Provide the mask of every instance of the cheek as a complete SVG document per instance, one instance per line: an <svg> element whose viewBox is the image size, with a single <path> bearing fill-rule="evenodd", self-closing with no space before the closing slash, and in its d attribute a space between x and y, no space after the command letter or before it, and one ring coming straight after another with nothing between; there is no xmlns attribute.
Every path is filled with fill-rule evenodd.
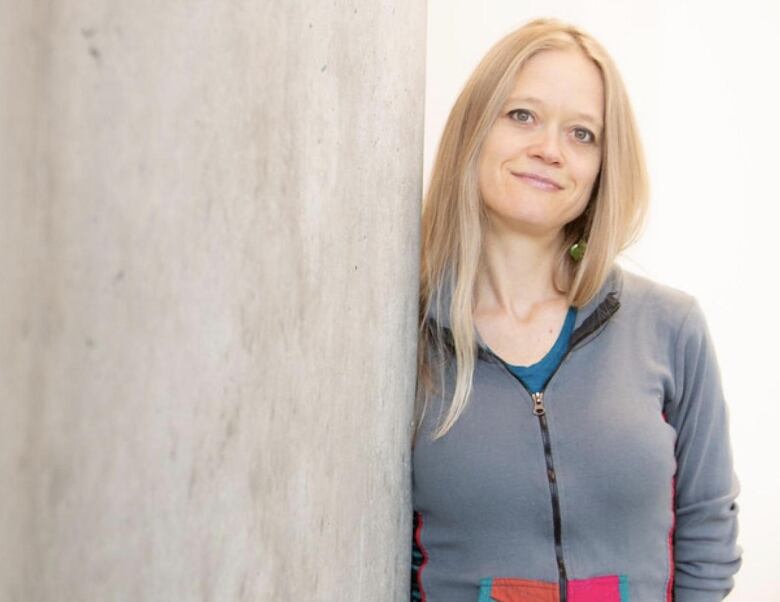
<svg viewBox="0 0 780 602"><path fill-rule="evenodd" d="M493 149L486 145L483 150L477 163L477 173L479 190L483 192L495 189L498 186L497 177L498 160Z"/></svg>
<svg viewBox="0 0 780 602"><path fill-rule="evenodd" d="M489 189L490 185L489 180L489 173L486 166L483 155L477 163L477 167L476 172L478 188L479 192L484 196L485 192Z"/></svg>
<svg viewBox="0 0 780 602"><path fill-rule="evenodd" d="M599 157L586 160L578 167L577 178L578 182L581 188L587 190L591 189L597 180L601 166L601 162Z"/></svg>

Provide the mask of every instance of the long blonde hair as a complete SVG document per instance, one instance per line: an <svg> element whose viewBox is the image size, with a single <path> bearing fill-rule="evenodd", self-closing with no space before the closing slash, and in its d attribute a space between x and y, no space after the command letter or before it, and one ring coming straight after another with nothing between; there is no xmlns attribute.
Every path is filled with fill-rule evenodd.
<svg viewBox="0 0 780 602"><path fill-rule="evenodd" d="M529 58L544 50L578 48L598 66L603 78L605 106L601 166L591 199L583 213L564 228L565 236L554 277L555 288L566 294L570 305L581 307L595 296L619 253L637 239L643 227L648 199L648 183L644 157L633 113L621 78L611 58L599 43L578 28L553 19L536 19L505 36L490 49L469 78L451 110L440 141L422 211L420 290L415 434L435 394L444 394L444 368L451 355L445 338L453 349L456 369L455 385L448 409L433 434L434 440L445 435L464 411L471 393L477 351L474 333L473 300L486 218L478 187L476 164L485 138L513 88L520 69ZM588 240L587 252L580 262L573 262L567 249L582 238ZM444 332L439 320L431 320L432 315L443 316L446 311L451 335ZM445 307L441 294L444 289L451 291Z"/></svg>

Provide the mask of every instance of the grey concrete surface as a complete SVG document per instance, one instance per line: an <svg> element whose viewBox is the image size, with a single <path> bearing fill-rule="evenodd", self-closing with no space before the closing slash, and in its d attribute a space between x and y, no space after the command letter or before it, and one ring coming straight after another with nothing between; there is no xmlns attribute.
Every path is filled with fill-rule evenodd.
<svg viewBox="0 0 780 602"><path fill-rule="evenodd" d="M1 1L0 10L0 288L0 601L399 601L409 599L409 443L414 374L419 204L421 192L425 49L425 3L210 0Z"/></svg>

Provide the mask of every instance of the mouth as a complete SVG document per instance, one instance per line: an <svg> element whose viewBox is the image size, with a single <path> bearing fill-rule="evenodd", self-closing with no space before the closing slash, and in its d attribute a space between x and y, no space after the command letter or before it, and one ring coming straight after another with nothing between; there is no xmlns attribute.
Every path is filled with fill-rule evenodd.
<svg viewBox="0 0 780 602"><path fill-rule="evenodd" d="M516 177L528 184L534 187L542 190L553 191L562 190L563 187L553 180L539 175L527 172L510 172Z"/></svg>

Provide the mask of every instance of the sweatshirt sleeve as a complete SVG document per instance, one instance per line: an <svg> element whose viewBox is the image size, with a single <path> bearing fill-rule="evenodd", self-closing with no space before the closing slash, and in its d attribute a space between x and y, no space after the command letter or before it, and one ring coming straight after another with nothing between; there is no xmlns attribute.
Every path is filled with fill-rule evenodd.
<svg viewBox="0 0 780 602"><path fill-rule="evenodd" d="M676 511L674 549L675 571L675 602L721 602L734 586L734 574L740 569L742 549L737 543L738 524L737 520L738 506L735 500L741 487L733 468L728 421L728 411L722 389L718 364L709 329L698 301L692 297L692 302L679 330L675 347L675 388L673 397L667 405L667 419L676 431L675 453L677 462L675 507Z"/></svg>

